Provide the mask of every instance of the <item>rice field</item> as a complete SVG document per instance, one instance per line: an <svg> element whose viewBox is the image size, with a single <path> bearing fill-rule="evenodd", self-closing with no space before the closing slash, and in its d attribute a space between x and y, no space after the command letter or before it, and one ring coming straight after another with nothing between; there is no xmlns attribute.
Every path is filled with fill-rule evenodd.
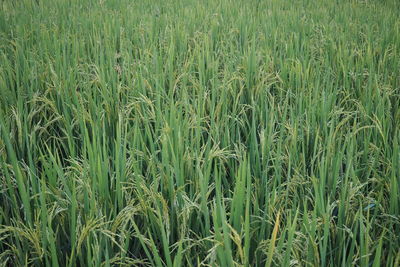
<svg viewBox="0 0 400 267"><path fill-rule="evenodd" d="M400 2L396 0L157 0L19 0L1 0L0 8L0 266L266 266L400 266Z"/></svg>

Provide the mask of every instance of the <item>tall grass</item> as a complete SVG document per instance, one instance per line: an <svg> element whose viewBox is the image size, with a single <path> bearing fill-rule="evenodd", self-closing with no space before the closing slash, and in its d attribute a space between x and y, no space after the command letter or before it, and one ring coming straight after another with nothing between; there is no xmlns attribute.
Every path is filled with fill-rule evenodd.
<svg viewBox="0 0 400 267"><path fill-rule="evenodd" d="M165 1L99 0L5 1L0 2L0 263L5 266L251 266L400 266L400 254L400 4L394 0L345 1L211 0L169 0Z"/></svg>

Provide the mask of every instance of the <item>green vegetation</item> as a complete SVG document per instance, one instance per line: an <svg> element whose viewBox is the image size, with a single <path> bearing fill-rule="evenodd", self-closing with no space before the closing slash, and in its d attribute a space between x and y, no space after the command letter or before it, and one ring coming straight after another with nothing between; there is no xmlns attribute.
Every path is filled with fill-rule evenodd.
<svg viewBox="0 0 400 267"><path fill-rule="evenodd" d="M3 0L0 5L0 263L4 266L225 266L400 266L400 2L396 0L219 0L147 0L23 0L19 1Z"/></svg>

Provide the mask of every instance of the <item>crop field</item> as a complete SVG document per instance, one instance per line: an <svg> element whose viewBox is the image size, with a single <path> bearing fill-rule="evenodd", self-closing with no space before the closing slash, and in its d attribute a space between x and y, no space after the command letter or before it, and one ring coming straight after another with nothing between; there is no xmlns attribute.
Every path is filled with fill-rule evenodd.
<svg viewBox="0 0 400 267"><path fill-rule="evenodd" d="M398 267L400 263L400 0L162 0L1 0L0 5L0 266L223 266L335 266Z"/></svg>

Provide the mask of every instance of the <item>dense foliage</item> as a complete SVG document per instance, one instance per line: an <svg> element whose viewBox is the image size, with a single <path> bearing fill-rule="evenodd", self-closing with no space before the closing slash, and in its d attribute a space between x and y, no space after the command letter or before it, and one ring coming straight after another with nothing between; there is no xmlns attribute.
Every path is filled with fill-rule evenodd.
<svg viewBox="0 0 400 267"><path fill-rule="evenodd" d="M396 0L379 1L333 0L202 0L52 0L2 0L0 5L0 263L4 266L110 266L114 265L195 266L400 266L400 2Z"/></svg>

